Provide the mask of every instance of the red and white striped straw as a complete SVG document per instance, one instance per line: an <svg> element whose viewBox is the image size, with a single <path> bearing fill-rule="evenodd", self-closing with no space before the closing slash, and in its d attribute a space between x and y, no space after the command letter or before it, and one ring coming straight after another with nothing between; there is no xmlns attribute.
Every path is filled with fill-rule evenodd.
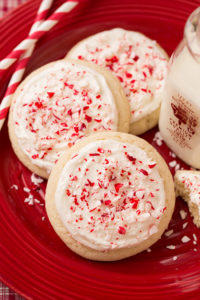
<svg viewBox="0 0 200 300"><path fill-rule="evenodd" d="M24 40L15 48L11 52L7 57L0 62L0 77L4 74L7 69L22 55L30 46L35 44L44 34L55 26L65 14L71 11L78 3L77 1L70 1L66 2L62 5L45 21L41 24L37 30L30 35Z"/></svg>
<svg viewBox="0 0 200 300"><path fill-rule="evenodd" d="M1 104L0 107L0 129L2 128L3 124L8 112L10 104L13 94L21 81L22 78L29 60L35 47L33 46L22 55L12 76L9 82L8 87L5 94ZM53 0L43 0L37 12L37 14L33 24L30 30L29 35L33 33L39 26L46 16L49 11L50 7L52 6Z"/></svg>
<svg viewBox="0 0 200 300"><path fill-rule="evenodd" d="M0 131L2 127L9 110L11 100L12 96L20 82L25 70L26 65L34 48L37 41L48 31L57 24L60 19L67 13L71 11L78 3L77 1L71 1L67 2L62 5L45 21L41 23L41 18L43 18L46 14L51 1L43 1L42 6L43 4L44 11L40 8L38 12L37 17L33 25L33 30L32 27L29 36L16 47L5 59L0 62L0 75L4 74L9 67L22 55L24 55L22 60L19 63L9 83L9 85L4 97L0 105ZM49 2L46 7L44 2ZM37 22L40 22L40 26L37 26ZM35 29L37 31L32 31Z"/></svg>
<svg viewBox="0 0 200 300"><path fill-rule="evenodd" d="M35 19L30 30L29 35L33 33L41 24L45 19L52 5L54 0L42 0L42 1L37 12Z"/></svg>

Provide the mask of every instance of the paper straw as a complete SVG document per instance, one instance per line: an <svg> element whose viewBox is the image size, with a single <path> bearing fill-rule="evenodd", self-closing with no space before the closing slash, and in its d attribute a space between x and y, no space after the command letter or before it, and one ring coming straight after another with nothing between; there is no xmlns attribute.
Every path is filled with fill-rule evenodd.
<svg viewBox="0 0 200 300"><path fill-rule="evenodd" d="M6 91L4 97L0 106L0 129L2 128L3 124L8 112L12 96L16 89L19 84L20 83L26 68L26 66L33 51L34 50L34 46L32 46L22 55L18 64L11 78ZM32 34L39 26L46 16L51 6L52 6L53 0L43 0L37 12L37 14L33 24L30 30L29 34Z"/></svg>
<svg viewBox="0 0 200 300"><path fill-rule="evenodd" d="M26 40L20 43L5 59L0 62L0 68L1 68L0 72L1 76L13 63L17 58L23 55L22 59L20 61L17 66L15 71L10 81L4 97L0 105L0 130L1 130L9 110L10 104L13 94L20 82L25 70L27 64L34 49L36 42L48 31L57 24L60 19L67 13L71 11L78 3L74 1L70 1L62 5L45 21L41 23L42 20L46 15L52 3L52 0L48 1L49 0L43 0L41 5L39 9L35 20L31 28L30 33ZM15 57L15 60L8 58L10 57Z"/></svg>
<svg viewBox="0 0 200 300"><path fill-rule="evenodd" d="M79 2L73 1L69 1L60 6L50 17L39 26L37 30L30 35L24 40L15 48L10 53L7 57L0 62L0 76L2 76L7 69L25 52L28 48L36 43L44 34L55 26L65 14L71 11L78 3Z"/></svg>

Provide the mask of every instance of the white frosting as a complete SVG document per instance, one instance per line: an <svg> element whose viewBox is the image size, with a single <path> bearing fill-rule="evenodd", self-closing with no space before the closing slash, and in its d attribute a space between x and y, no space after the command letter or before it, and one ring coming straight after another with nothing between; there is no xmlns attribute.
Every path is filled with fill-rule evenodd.
<svg viewBox="0 0 200 300"><path fill-rule="evenodd" d="M191 202L197 205L199 216L200 214L200 174L194 173L193 173L190 171L185 171L187 172L176 173L176 177L177 181L182 183L189 193L189 197Z"/></svg>
<svg viewBox="0 0 200 300"><path fill-rule="evenodd" d="M104 250L130 247L139 243L145 240L158 231L158 226L160 222L160 218L165 210L165 194L163 181L159 174L157 165L143 150L129 143L124 143L114 140L102 140L92 142L88 144L72 157L65 165L58 182L55 195L56 208L66 229L72 236L77 241L84 245L97 250Z"/></svg>
<svg viewBox="0 0 200 300"><path fill-rule="evenodd" d="M49 173L53 165L66 148L71 146L80 138L94 132L104 130L117 130L118 120L118 115L116 106L111 92L103 76L94 70L76 63L74 64L64 61L57 61L34 75L25 85L19 94L13 106L14 129L21 149L31 160L33 164L45 168Z"/></svg>
<svg viewBox="0 0 200 300"><path fill-rule="evenodd" d="M137 121L158 108L162 99L163 88L167 72L167 62L166 58L154 41L137 32L129 31L119 28L102 32L88 38L77 45L69 55L69 57L83 59L107 67L119 78L131 106L131 122Z"/></svg>

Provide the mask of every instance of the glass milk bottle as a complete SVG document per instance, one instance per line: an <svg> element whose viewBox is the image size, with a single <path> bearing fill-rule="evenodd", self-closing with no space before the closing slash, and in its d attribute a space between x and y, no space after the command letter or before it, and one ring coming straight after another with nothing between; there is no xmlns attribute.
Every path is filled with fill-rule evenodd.
<svg viewBox="0 0 200 300"><path fill-rule="evenodd" d="M173 54L170 60L169 71L168 77L166 81L165 92L161 109L159 124L159 128L165 142L184 162L195 168L200 168L200 6L192 13L186 23L184 33L184 38L183 40Z"/></svg>

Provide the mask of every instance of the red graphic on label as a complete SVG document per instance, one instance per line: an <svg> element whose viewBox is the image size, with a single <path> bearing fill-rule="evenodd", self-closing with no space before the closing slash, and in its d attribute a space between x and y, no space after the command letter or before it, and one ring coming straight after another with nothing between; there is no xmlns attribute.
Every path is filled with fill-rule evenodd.
<svg viewBox="0 0 200 300"><path fill-rule="evenodd" d="M171 103L171 106L173 110L175 117L177 117L179 125L183 124L187 125L188 132L190 132L193 136L195 132L195 128L197 125L197 120L193 117L189 111L184 109L185 108L183 105L183 108L179 105L176 106L174 103Z"/></svg>
<svg viewBox="0 0 200 300"><path fill-rule="evenodd" d="M188 119L187 112L178 105L177 107L174 103L171 103L171 106L173 110L174 114L178 119L179 123L180 126L182 124L180 123L186 124Z"/></svg>
<svg viewBox="0 0 200 300"><path fill-rule="evenodd" d="M183 96L179 95L175 96L177 97L173 96L172 99L171 106L174 117L170 117L170 123L172 127L167 129L170 131L170 132L174 141L184 148L188 148L191 149L191 140L197 129L198 123L198 116L197 116L195 111L190 102L186 100Z"/></svg>

